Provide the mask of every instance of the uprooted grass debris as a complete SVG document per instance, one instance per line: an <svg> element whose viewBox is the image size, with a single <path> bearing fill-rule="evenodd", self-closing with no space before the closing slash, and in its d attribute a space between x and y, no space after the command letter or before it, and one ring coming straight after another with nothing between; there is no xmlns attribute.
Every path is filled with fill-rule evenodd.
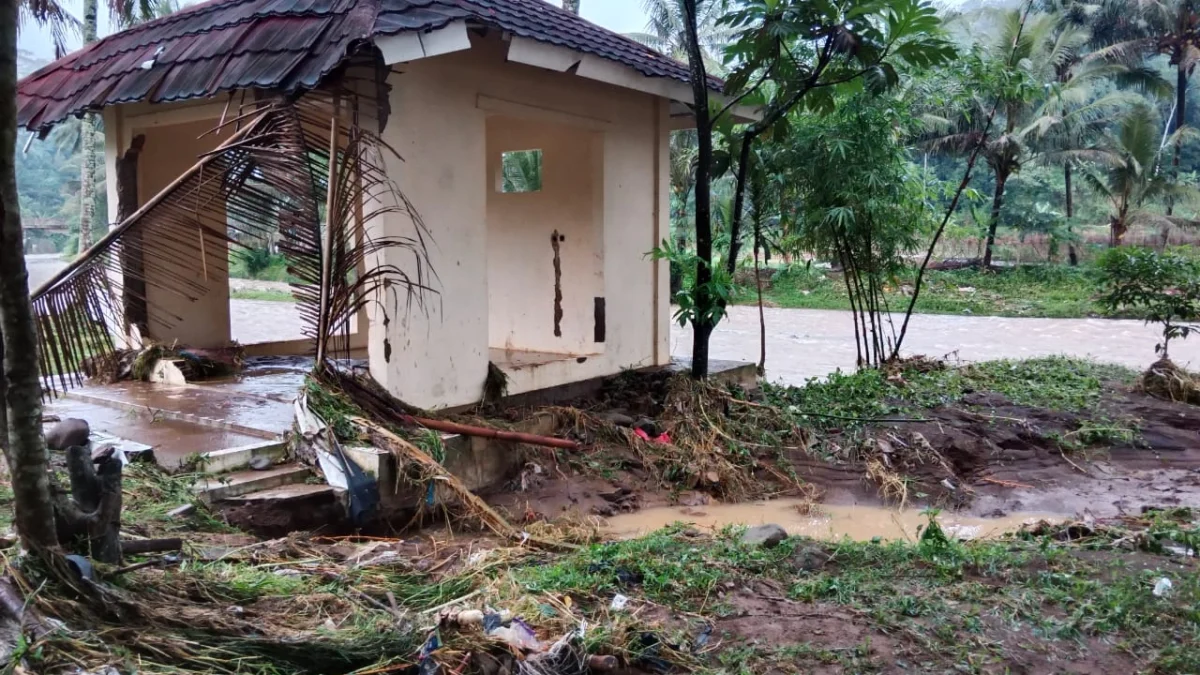
<svg viewBox="0 0 1200 675"><path fill-rule="evenodd" d="M546 645L574 633L572 655L607 655L640 670L681 669L702 673L807 672L832 664L854 672L891 671L919 663L921 672L988 671L1016 664L1035 669L1073 661L1104 672L1196 672L1200 641L1200 583L1194 555L1200 532L1192 512L1176 508L1110 521L1036 526L1008 539L959 543L941 530L933 514L918 541L826 542L794 537L771 549L745 545L734 528L710 534L677 525L635 540L597 543L572 553L554 554L483 538L467 542L429 540L418 549L397 539L293 537L235 547L215 557L192 551L183 560L121 574L101 569L100 582L115 605L93 605L53 579L32 558L8 559L8 572L38 615L64 622L26 644L23 666L34 672L97 671L108 664L123 672L352 673L412 672L431 636L439 638L429 657L449 672L491 673L506 663L511 672L575 673L583 670L528 670L501 636L479 625L487 614L531 628L534 639ZM475 622L462 610L482 610Z"/></svg>
<svg viewBox="0 0 1200 675"><path fill-rule="evenodd" d="M635 458L616 459L627 463L632 460L650 473L662 488L671 489L702 489L728 500L783 493L813 496L812 487L799 480L785 460L787 451L803 451L811 441L808 432L775 407L759 404L725 387L677 375L650 384L659 388L649 409L655 434L652 438L643 427L623 426L601 413L610 400L587 409L563 407L546 409L556 417L560 431L580 440L596 453L606 454L613 445L630 449Z"/></svg>
<svg viewBox="0 0 1200 675"><path fill-rule="evenodd" d="M1136 383L1137 389L1150 395L1168 401L1200 405L1200 376L1189 372L1166 357L1151 365L1145 372L1140 375Z"/></svg>

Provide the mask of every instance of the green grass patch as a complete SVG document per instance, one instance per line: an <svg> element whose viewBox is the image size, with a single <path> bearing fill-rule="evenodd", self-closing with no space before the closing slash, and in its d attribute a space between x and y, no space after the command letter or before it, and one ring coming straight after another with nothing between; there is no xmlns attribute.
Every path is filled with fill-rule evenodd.
<svg viewBox="0 0 1200 675"><path fill-rule="evenodd" d="M955 403L969 392L997 392L1016 405L1085 413L1096 413L1106 383L1130 384L1138 373L1125 367L1062 357L1047 357L1027 360L999 360L937 370L907 370L897 379L890 379L883 371L871 369L849 374L838 371L824 379L812 378L803 388L764 384L768 401L816 426L841 428L861 424L861 420L903 415L912 416L922 410Z"/></svg>
<svg viewBox="0 0 1200 675"><path fill-rule="evenodd" d="M691 611L699 611L716 601L716 584L769 573L792 553L792 544L788 543L772 549L750 548L738 543L735 530L727 530L713 540L697 541L685 534L685 525L675 525L639 539L595 544L576 554L564 557L554 563L520 570L516 578L528 591L611 596L615 594L636 592L640 597Z"/></svg>
<svg viewBox="0 0 1200 675"><path fill-rule="evenodd" d="M1099 274L1092 266L1074 267L1058 265L1038 265L988 271L974 269L927 271L916 307L916 312L936 314L967 314L1024 317L1074 318L1103 315L1103 309L1094 301L1099 291ZM841 275L797 265L777 271L763 297L773 305L788 308L849 310L849 301ZM887 298L892 311L903 312L907 307L915 275L915 270L889 282ZM735 299L740 304L756 303L756 290L753 283L739 285Z"/></svg>
<svg viewBox="0 0 1200 675"><path fill-rule="evenodd" d="M282 282L294 282L298 280L288 272L288 260L281 254L271 254L264 250L258 249L246 250L248 249L231 249L229 256L229 277L234 278Z"/></svg>
<svg viewBox="0 0 1200 675"><path fill-rule="evenodd" d="M253 300L294 303L296 301L292 293L285 291L273 290L240 289L230 290L230 295L231 299L245 300Z"/></svg>
<svg viewBox="0 0 1200 675"><path fill-rule="evenodd" d="M1077 651L1086 639L1097 638L1135 652L1140 663L1154 672L1194 672L1200 638L1200 578L1170 558L1113 548L1115 539L1131 532L1121 529L1084 546L1057 542L1051 534L1025 534L1014 538L964 543L947 538L930 513L930 523L918 541L822 542L796 537L769 551L740 544L737 529L698 539L678 524L639 539L595 545L579 552L509 572L524 592L573 596L583 611L590 607L601 613L615 593L716 622L718 638L722 619L738 616L729 594L756 593L762 579L817 618L835 608L857 617L877 635L887 635L916 648L943 665L962 663L1010 663L1023 643L1035 641L1050 653L1048 663ZM789 636L787 644L727 643L698 673L803 672L822 665L839 664L856 672L873 672L879 665L867 635L865 643L832 649L806 635ZM1151 542L1160 536L1179 542L1178 528L1195 533L1193 521L1165 516L1135 541ZM828 561L819 569L807 572L791 563L799 549L820 549ZM619 653L631 649L614 633L601 648ZM1171 594L1158 598L1151 590L1164 576L1174 584Z"/></svg>

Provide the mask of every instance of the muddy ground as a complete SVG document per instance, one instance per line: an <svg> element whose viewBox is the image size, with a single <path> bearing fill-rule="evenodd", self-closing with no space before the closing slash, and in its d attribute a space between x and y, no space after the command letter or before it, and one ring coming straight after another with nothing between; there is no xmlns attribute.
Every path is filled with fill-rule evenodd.
<svg viewBox="0 0 1200 675"><path fill-rule="evenodd" d="M949 404L920 410L910 421L807 433L806 446L786 449L782 456L759 448L756 475L764 489L750 498L791 497L799 492L779 483L777 474L760 467L789 467L804 484L817 488L822 504L904 505L915 509L933 505L973 516L996 517L1025 512L1085 517L1109 517L1137 513L1149 506L1200 506L1200 407L1160 400L1119 382L1106 382L1094 412L1086 413L1015 404L998 393L972 392ZM616 444L607 444L575 459L548 451L530 451L529 459L544 470L527 490L492 494L488 500L522 522L563 516L610 515L670 504L700 507L723 499L710 486L666 483L646 464L645 454ZM619 403L604 395L580 403L599 418L661 424L663 394L660 382L649 385ZM889 494L867 465L878 459L904 483L904 495ZM1121 433L1104 435L1094 431L1102 425L1121 425ZM1089 433L1102 438L1089 442Z"/></svg>
<svg viewBox="0 0 1200 675"><path fill-rule="evenodd" d="M585 451L526 450L523 465L487 496L531 541L483 532L470 515L448 509L421 528L399 519L357 534L330 524L328 504L287 503L294 519L281 521L260 507L172 516L165 511L191 494L188 479L132 464L126 477L125 533L141 537L184 536L185 552L98 571L106 594L98 605L32 567L10 566L9 574L35 611L70 628L40 636L24 656L25 672L115 672L582 674L585 655L612 657L618 672L720 675L814 673L1200 673L1200 575L1197 569L1200 493L1200 408L1164 402L1137 393L1128 382L1104 381L1088 397L1055 394L1044 400L1085 401L1067 406L1019 404L997 392L961 386L927 406L916 376L903 375L869 391L912 400L869 407L871 416L811 401L791 398L800 413L780 414L794 392L734 392L700 389L664 378L615 382L595 396L555 410L558 435L585 441ZM730 502L767 499L820 515L842 503L948 509L896 541L788 537L772 545L747 544L740 529L710 529L678 524L638 537L615 540L602 521L669 504L696 515ZM507 610L531 631L541 648L563 639L569 659L551 669L529 670L538 653L458 618L458 610ZM958 542L943 518L951 511L982 516L1034 512L1063 515L1069 522L1037 525L1003 538ZM494 424L518 423L529 410L481 410Z"/></svg>

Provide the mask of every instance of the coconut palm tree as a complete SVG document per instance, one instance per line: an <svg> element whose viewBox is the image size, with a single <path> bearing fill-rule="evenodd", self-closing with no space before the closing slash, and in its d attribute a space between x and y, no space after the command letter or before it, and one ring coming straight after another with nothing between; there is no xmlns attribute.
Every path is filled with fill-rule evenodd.
<svg viewBox="0 0 1200 675"><path fill-rule="evenodd" d="M509 193L536 192L542 190L542 152L537 150L506 152L502 160L502 175L503 181L502 192Z"/></svg>
<svg viewBox="0 0 1200 675"><path fill-rule="evenodd" d="M29 294L28 275L23 253L23 231L17 194L14 154L16 149L17 38L18 22L23 19L47 26L55 40L57 53L63 53L66 35L76 26L75 20L55 0L0 0L0 336L4 345L3 375L0 379L0 396L5 402L1 429L7 429L7 436L2 443L12 479L16 527L25 544L34 550L46 550L57 546L53 507L49 487L47 454L42 432L41 384L38 371L37 340ZM127 1L110 0L110 8L117 16L128 8Z"/></svg>
<svg viewBox="0 0 1200 675"><path fill-rule="evenodd" d="M1110 217L1110 245L1119 247L1130 226L1137 224L1162 224L1166 222L1178 225L1197 225L1195 221L1155 213L1148 206L1154 199L1189 196L1197 193L1194 187L1179 183L1174 173L1159 169L1160 157L1164 147L1161 143L1161 123L1157 111L1150 105L1143 102L1130 108L1122 118L1116 130L1108 135L1104 150L1104 166L1102 170L1088 170L1083 174L1086 184L1110 203L1112 210ZM1182 142L1186 136L1196 136L1185 127L1172 134L1170 140Z"/></svg>
<svg viewBox="0 0 1200 675"><path fill-rule="evenodd" d="M627 34L632 38L679 61L686 62L688 58L684 16L681 0L644 0L644 8L649 18L645 31ZM722 72L722 55L732 36L731 32L718 22L723 15L723 3L718 0L697 0L697 27L698 39L705 62L706 71L711 74Z"/></svg>
<svg viewBox="0 0 1200 675"><path fill-rule="evenodd" d="M1022 27L1020 10L1003 13L995 40L975 55L978 64L972 77L980 81L965 83L974 90L964 106L947 118L926 115L939 131L926 141L930 148L968 154L978 143L983 143L983 157L994 178L993 196L982 263L985 268L992 265L996 234L1002 212L1008 180L1041 150L1065 150L1088 136L1086 132L1101 127L1103 119L1130 99L1122 92L1092 101L1095 82L1125 72L1119 64L1082 61L1080 55L1092 38L1088 30L1062 21L1057 14L1038 14L1027 17ZM988 110L996 98L1000 101L991 129L984 128Z"/></svg>
<svg viewBox="0 0 1200 675"><path fill-rule="evenodd" d="M1128 30L1120 28L1122 2L1107 0L1098 5L1076 0L1047 0L1044 4L1049 11L1060 11L1059 34L1064 35L1080 30L1089 31L1091 52L1076 51L1055 66L1057 87L1066 87L1047 100L1040 116L1055 123L1039 142L1043 162L1062 166L1064 181L1063 200L1068 232L1073 231L1071 220L1074 216L1074 170L1078 159L1086 157L1111 122L1113 116L1140 99L1137 95L1120 92L1097 98L1091 89L1075 84L1110 79L1124 89L1133 89L1158 97L1168 97L1173 91L1171 84L1161 77L1156 69L1148 67L1140 50L1129 50L1121 47L1126 41ZM1078 265L1078 257L1073 240L1068 242L1069 264Z"/></svg>
<svg viewBox="0 0 1200 675"><path fill-rule="evenodd" d="M96 172L98 152L96 148L97 132L97 115L85 114L80 118L78 126L79 146L82 152L80 190L81 205L79 219L79 250L83 251L92 244L92 224L95 220L97 187ZM112 9L114 21L123 28L173 13L179 9L179 0L142 0L135 6L132 0L117 0L120 4ZM81 29L82 43L85 47L98 39L98 0L82 0L83 7Z"/></svg>

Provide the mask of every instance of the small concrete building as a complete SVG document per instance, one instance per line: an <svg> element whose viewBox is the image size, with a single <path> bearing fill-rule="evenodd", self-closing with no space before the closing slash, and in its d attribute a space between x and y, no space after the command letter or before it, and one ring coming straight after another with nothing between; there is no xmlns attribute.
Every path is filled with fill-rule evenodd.
<svg viewBox="0 0 1200 675"><path fill-rule="evenodd" d="M670 362L668 267L647 254L669 235L669 132L691 125L687 66L540 0L212 0L109 37L27 76L19 88L19 122L39 134L68 117L89 111L103 113L111 223L117 219L117 164L138 135L145 138L137 163L137 193L143 205L229 136L229 129L211 133L240 104L264 94L304 94L340 77L376 82L388 106L380 135L401 157L388 161L387 174L413 203L426 228L434 294L417 310L400 297L376 298L349 339L358 354L368 356L372 375L398 398L424 408L454 407L480 401L490 361L507 374L509 395L535 391ZM231 343L228 267L230 241L219 233L200 231L193 249L171 253L178 261L174 272L204 290L186 304L147 282L148 338L198 347L221 347ZM367 234L414 235L414 220L390 212L362 224ZM250 355L304 353L309 342L292 340L245 346ZM227 219L223 204L210 201L198 206L216 223ZM412 266L412 256L399 251L378 264Z"/></svg>

